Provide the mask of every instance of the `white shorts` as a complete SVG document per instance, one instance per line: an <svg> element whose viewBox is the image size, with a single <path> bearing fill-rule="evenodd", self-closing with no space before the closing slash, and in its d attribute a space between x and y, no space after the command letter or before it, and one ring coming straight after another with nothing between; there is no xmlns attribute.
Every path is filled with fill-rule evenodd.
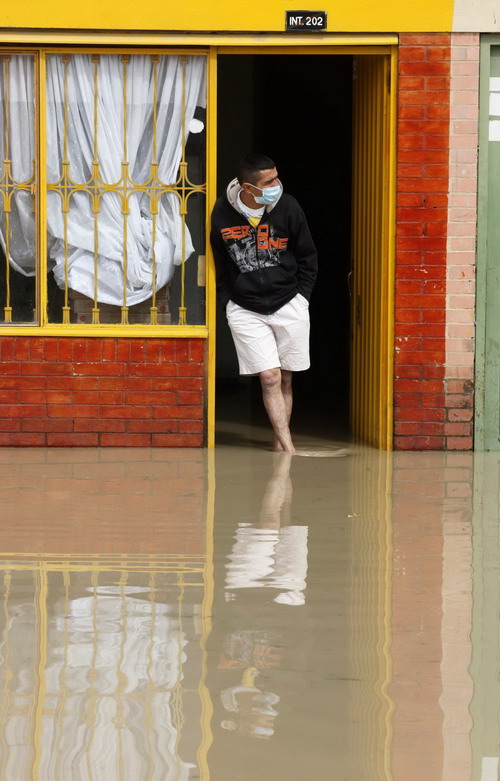
<svg viewBox="0 0 500 781"><path fill-rule="evenodd" d="M308 369L310 365L309 350L309 337L310 325L308 300L298 293L292 300L271 315L260 314L243 308L230 300L227 305L226 313L239 361L239 371L241 375L252 375L274 368L280 368L290 371L300 371Z"/></svg>

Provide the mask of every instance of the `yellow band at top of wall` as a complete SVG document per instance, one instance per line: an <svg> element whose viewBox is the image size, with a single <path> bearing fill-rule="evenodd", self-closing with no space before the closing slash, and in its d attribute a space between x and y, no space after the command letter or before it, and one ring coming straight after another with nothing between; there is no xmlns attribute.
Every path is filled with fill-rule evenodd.
<svg viewBox="0 0 500 781"><path fill-rule="evenodd" d="M454 0L356 0L316 0L296 0L220 0L173 0L162 2L155 0L123 0L118 4L113 0L87 0L83 3L70 3L66 0L53 0L48 4L38 0L17 0L0 4L0 27L13 28L90 30L212 31L257 32L285 32L285 12L296 10L326 11L328 15L327 32L429 32L452 31Z"/></svg>

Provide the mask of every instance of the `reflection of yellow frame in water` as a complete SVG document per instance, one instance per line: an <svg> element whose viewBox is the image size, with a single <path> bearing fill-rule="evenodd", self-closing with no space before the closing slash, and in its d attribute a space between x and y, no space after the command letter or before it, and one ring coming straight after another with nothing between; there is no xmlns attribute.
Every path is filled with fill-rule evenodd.
<svg viewBox="0 0 500 781"><path fill-rule="evenodd" d="M360 732L360 745L354 746L353 754L361 762L375 759L375 764L363 768L367 778L388 781L393 779L391 763L393 732L392 718L396 707L388 689L392 680L391 632L393 555L392 534L392 483L393 467L392 454L367 449L352 459L350 467L350 508L352 578L352 599L351 620L356 632L352 632L351 656L354 670L363 669L362 679L351 681L353 721L361 726L365 717L370 713L369 726ZM361 667L366 658L369 662Z"/></svg>
<svg viewBox="0 0 500 781"><path fill-rule="evenodd" d="M214 451L208 453L208 470L206 492L205 554L126 555L114 554L58 554L0 553L0 571L3 575L5 590L3 601L4 616L7 620L8 598L10 591L10 572L31 571L39 577L35 593L36 630L39 641L36 671L36 691L34 695L33 731L34 753L32 768L32 779L38 778L42 751L42 736L46 686L48 615L47 606L49 573L61 571L67 591L70 573L91 573L91 583L96 588L99 572L114 572L121 575L116 580L122 589L125 585L129 573L149 573L150 579L157 573L177 574L177 584L180 590L179 605L179 622L182 627L182 600L185 588L203 588L202 613L202 631L200 639L201 666L198 690L201 706L201 729L202 739L197 752L197 757L201 781L209 781L210 775L207 757L212 741L211 721L213 709L210 693L206 684L207 672L207 642L212 627L211 618L214 588L213 563L213 533L215 498L215 484ZM184 578L188 575L192 576L189 581ZM8 620L5 625L8 636Z"/></svg>

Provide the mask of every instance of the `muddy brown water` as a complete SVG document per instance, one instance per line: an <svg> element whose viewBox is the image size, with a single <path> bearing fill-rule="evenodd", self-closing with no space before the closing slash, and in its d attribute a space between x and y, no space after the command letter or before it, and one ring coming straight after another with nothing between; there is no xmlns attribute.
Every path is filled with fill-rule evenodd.
<svg viewBox="0 0 500 781"><path fill-rule="evenodd" d="M214 452L187 450L0 450L0 588L0 779L4 781L45 780L272 781L312 779L347 781L491 781L498 779L500 719L499 647L500 557L499 512L500 454L384 453L354 445L343 458L290 458L268 452L260 441L219 445ZM326 451L325 441L302 441L302 449Z"/></svg>

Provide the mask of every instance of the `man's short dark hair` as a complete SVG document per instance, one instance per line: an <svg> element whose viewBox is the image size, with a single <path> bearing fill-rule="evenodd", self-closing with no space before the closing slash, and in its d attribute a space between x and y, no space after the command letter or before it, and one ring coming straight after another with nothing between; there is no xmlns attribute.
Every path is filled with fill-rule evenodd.
<svg viewBox="0 0 500 781"><path fill-rule="evenodd" d="M259 176L261 171L275 168L275 164L273 160L267 156L259 154L253 153L242 158L237 167L237 177L240 184L247 182L253 184L260 178Z"/></svg>

